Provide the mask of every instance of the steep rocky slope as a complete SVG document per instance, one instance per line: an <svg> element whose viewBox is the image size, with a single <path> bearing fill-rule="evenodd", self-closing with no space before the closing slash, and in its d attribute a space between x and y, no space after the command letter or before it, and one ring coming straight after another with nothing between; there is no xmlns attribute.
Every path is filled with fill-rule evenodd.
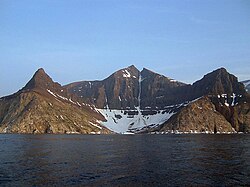
<svg viewBox="0 0 250 187"><path fill-rule="evenodd" d="M162 109L167 106L181 103L187 101L187 98L185 98L184 89L187 85L185 84L159 74L144 68L141 72L141 107L144 108L148 107Z"/></svg>
<svg viewBox="0 0 250 187"><path fill-rule="evenodd" d="M80 97L93 104L98 108L121 109L134 109L140 105L140 109L145 109L146 107L157 108L163 108L169 104L177 104L184 99L177 98L175 94L179 91L177 88L186 85L177 81L156 73L144 68L141 72L133 65L126 68L117 71L107 78L103 80L99 81L85 81L72 83L63 87L71 93L75 93Z"/></svg>
<svg viewBox="0 0 250 187"><path fill-rule="evenodd" d="M191 132L195 131L200 132L213 132L213 126L217 132L249 132L250 126L249 118L250 116L249 106L250 104L249 94L245 91L243 83L238 82L238 78L233 75L228 73L225 68L221 68L206 75L200 80L189 86L188 90L189 98L202 98L198 100L193 102L186 107L180 110L167 121L162 127L161 131L165 132L172 130L178 130L184 132Z"/></svg>
<svg viewBox="0 0 250 187"><path fill-rule="evenodd" d="M77 95L85 100L85 101L95 105L98 108L109 108L114 109L129 108L129 107L133 108L139 104L137 99L138 95L138 86L139 72L134 66L130 66L130 67L117 71L107 78L101 81L85 81L72 83L63 87L71 93L77 94Z"/></svg>
<svg viewBox="0 0 250 187"><path fill-rule="evenodd" d="M60 84L53 82L51 78L45 73L43 69L39 69L25 87L16 93L10 96L1 98L0 101L0 132L5 133L88 133L107 133L111 132L101 125L100 124L100 120L105 120L102 116L92 108L83 103L80 103L76 96L67 92Z"/></svg>
<svg viewBox="0 0 250 187"><path fill-rule="evenodd" d="M227 72L228 71L224 68L220 68L206 75L200 80L196 82L190 87L190 91L189 92L190 98L196 98L200 97L204 95L218 95L225 94L230 95L230 96L234 94L237 95L245 95L246 93L245 88L244 90L244 85L238 81L237 77ZM228 102L232 101L233 100L229 98Z"/></svg>
<svg viewBox="0 0 250 187"><path fill-rule="evenodd" d="M163 126L160 130L162 132L170 132L174 131L183 132L202 132L206 133L223 132L235 132L234 128L232 128L231 124L227 121L223 115L222 115L217 111L215 106L208 97L203 97L191 103L187 106L183 108L177 113L170 118Z"/></svg>
<svg viewBox="0 0 250 187"><path fill-rule="evenodd" d="M219 102L213 102L214 98L210 96L204 96L197 100L192 102L182 109L176 113L168 120L161 126L155 129L152 129L152 131L170 132L176 131L175 132L189 132L218 133L246 132L250 132L250 102L240 102L235 105L231 105L229 106Z"/></svg>

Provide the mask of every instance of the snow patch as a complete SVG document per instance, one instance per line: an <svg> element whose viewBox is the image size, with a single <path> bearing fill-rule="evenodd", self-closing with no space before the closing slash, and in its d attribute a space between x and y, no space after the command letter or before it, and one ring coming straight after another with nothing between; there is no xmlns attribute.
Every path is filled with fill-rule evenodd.
<svg viewBox="0 0 250 187"><path fill-rule="evenodd" d="M130 110L127 112L123 110L97 109L105 118L108 121L104 122L101 122L102 125L115 132L125 134L123 133L139 131L143 129L144 128L151 127L155 127L162 124L170 118L173 114L174 113L167 113L162 110L157 111L156 114L150 115L143 115L142 112L146 110L141 111L137 106L137 110ZM134 114L133 115L128 112L133 112Z"/></svg>
<svg viewBox="0 0 250 187"><path fill-rule="evenodd" d="M177 82L177 80L171 79L170 78L170 82Z"/></svg>
<svg viewBox="0 0 250 187"><path fill-rule="evenodd" d="M131 76L130 72L129 71L125 69L126 70L121 71L123 72L123 77L126 78L130 78Z"/></svg>
<svg viewBox="0 0 250 187"><path fill-rule="evenodd" d="M102 129L102 127L98 126L98 125L91 122L89 122L91 125L100 129Z"/></svg>
<svg viewBox="0 0 250 187"><path fill-rule="evenodd" d="M56 94L54 94L51 90L47 89L48 92L55 97L57 97Z"/></svg>
<svg viewBox="0 0 250 187"><path fill-rule="evenodd" d="M236 94L234 92L232 96L231 96L233 99L231 105L232 106L234 106L235 102Z"/></svg>
<svg viewBox="0 0 250 187"><path fill-rule="evenodd" d="M73 131L68 131L70 132L66 132L66 134L81 134L79 132Z"/></svg>

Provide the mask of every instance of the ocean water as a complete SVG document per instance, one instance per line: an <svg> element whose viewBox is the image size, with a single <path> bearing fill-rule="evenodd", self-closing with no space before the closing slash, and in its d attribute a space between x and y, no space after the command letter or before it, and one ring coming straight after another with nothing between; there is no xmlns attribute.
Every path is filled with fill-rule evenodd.
<svg viewBox="0 0 250 187"><path fill-rule="evenodd" d="M0 186L197 186L237 186L241 185L250 186L250 135L243 134L225 135L192 134L186 135L104 135L22 135L0 134Z"/></svg>

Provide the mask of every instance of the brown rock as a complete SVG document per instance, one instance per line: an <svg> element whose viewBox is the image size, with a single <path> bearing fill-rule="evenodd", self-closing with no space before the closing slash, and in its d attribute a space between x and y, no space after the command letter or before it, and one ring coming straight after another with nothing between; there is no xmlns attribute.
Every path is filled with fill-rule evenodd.
<svg viewBox="0 0 250 187"><path fill-rule="evenodd" d="M99 124L99 120L104 120L103 116L95 111L89 106L84 105L84 103L80 103L80 100L74 100L75 96L66 92L58 83L54 83L50 77L41 69L39 69L25 87L18 92L10 96L1 98L0 101L0 133L79 133L83 134L98 133L111 133L108 129Z"/></svg>
<svg viewBox="0 0 250 187"><path fill-rule="evenodd" d="M177 113L170 118L163 126L160 130L161 132L168 131L175 131L177 130L181 132L205 132L214 133L214 131L219 132L234 132L234 130L231 125L225 118L223 118L225 117L215 110L215 107L208 97L204 97L200 99L191 103L187 106L183 108Z"/></svg>

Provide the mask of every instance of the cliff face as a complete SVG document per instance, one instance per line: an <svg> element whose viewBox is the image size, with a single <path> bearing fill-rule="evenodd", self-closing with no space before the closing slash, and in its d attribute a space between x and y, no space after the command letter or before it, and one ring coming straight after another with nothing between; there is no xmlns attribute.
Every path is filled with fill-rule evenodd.
<svg viewBox="0 0 250 187"><path fill-rule="evenodd" d="M230 96L234 94L237 95L245 95L246 93L245 89L243 84L239 82L238 81L237 77L227 72L225 68L220 68L206 75L200 80L194 83L190 88L190 93L191 97L196 98L200 97L204 95L220 95L225 94L230 95ZM231 99L229 97L229 99L231 103Z"/></svg>
<svg viewBox="0 0 250 187"><path fill-rule="evenodd" d="M187 101L187 98L183 95L185 95L183 91L184 89L187 85L159 74L153 72L149 70L144 68L141 73L141 104L142 108L148 107L149 106L152 108L163 108L170 105L177 104Z"/></svg>
<svg viewBox="0 0 250 187"><path fill-rule="evenodd" d="M186 99L187 98L176 97L177 92L181 96L179 87L186 85L186 84L179 82L153 72L149 70L144 68L141 72L134 66L130 66L127 68L121 69L102 81L85 81L74 83L64 86L64 87L68 92L77 94L80 97L85 99L85 101L95 105L98 108L121 109L135 109L137 106L144 110L146 107L155 108L163 108L168 105L173 104L177 104Z"/></svg>
<svg viewBox="0 0 250 187"><path fill-rule="evenodd" d="M225 117L225 118L232 126L237 132L250 132L250 119L249 121L250 115L250 102L249 97L248 95L244 97L240 95L241 97L238 98L237 101L228 104L226 101L225 104L222 100L222 102L212 97L210 98L211 100L214 104L218 112Z"/></svg>
<svg viewBox="0 0 250 187"><path fill-rule="evenodd" d="M98 108L105 108L118 109L133 108L139 104L137 99L138 95L138 88L139 72L134 66L130 66L130 67L117 71L107 78L101 81L85 81L74 83L64 86L64 87L68 92L73 93L84 99L84 101L94 105Z"/></svg>
<svg viewBox="0 0 250 187"><path fill-rule="evenodd" d="M87 134L92 133L109 133L111 132L101 125L99 121L104 119L100 114L95 111L89 106L87 106L79 100L74 99L74 96L62 88L60 84L54 83L50 77L45 73L43 69L39 69L25 87L18 92L10 96L1 98L0 101L0 132L3 133L83 133Z"/></svg>

